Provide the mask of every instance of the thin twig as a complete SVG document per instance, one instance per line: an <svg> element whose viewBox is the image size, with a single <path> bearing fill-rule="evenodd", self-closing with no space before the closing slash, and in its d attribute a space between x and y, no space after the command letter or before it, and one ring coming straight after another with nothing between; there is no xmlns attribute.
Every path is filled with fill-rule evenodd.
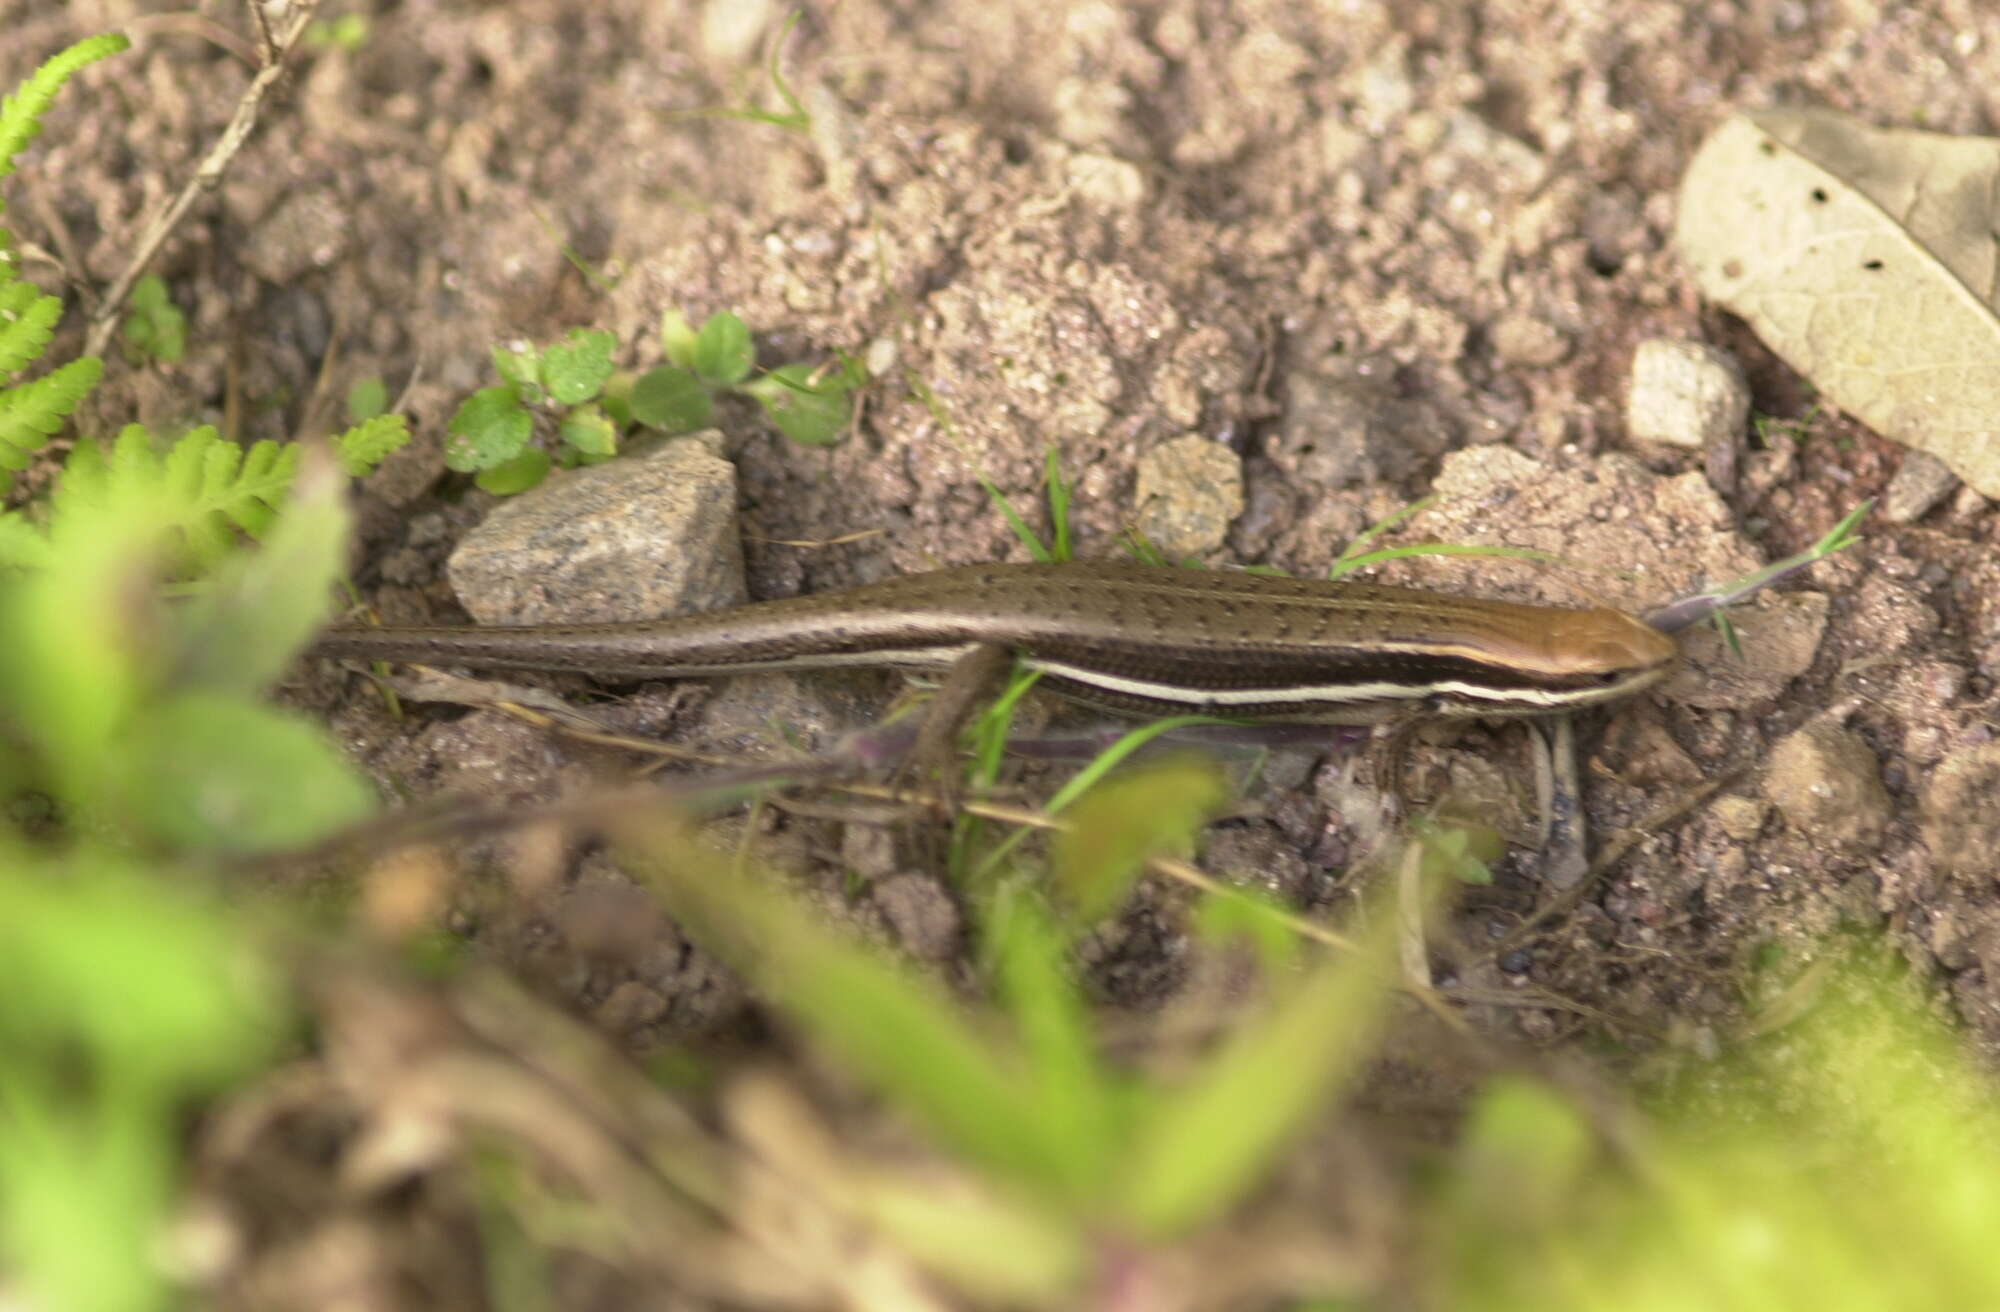
<svg viewBox="0 0 2000 1312"><path fill-rule="evenodd" d="M259 66L257 51L250 43L218 22L196 13L181 12L137 16L124 24L124 30L135 37L166 33L192 35L208 41L240 60L246 68L255 69Z"/></svg>
<svg viewBox="0 0 2000 1312"><path fill-rule="evenodd" d="M266 65L281 63L284 50L290 43L290 39L296 32L288 34L281 46L280 39L273 32L270 25L270 17L260 0L245 0L245 5L257 33L259 59ZM318 0L312 0L307 9L315 7Z"/></svg>
<svg viewBox="0 0 2000 1312"><path fill-rule="evenodd" d="M320 0L298 0L290 21L272 41L256 0L246 5L257 21L261 40L271 40L266 62L239 99L229 125L193 175L163 211L155 217L137 243L132 260L107 291L92 320L86 342L85 354L101 357L118 325L119 315L130 292L199 193L213 190L253 129L266 96L285 71L286 62L317 8Z"/></svg>

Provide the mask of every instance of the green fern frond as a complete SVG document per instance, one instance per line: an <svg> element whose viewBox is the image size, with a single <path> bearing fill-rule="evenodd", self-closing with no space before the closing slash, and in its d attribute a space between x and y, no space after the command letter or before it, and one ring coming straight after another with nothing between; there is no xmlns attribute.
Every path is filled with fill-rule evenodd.
<svg viewBox="0 0 2000 1312"><path fill-rule="evenodd" d="M407 444L411 437L406 417L398 414L384 414L372 417L350 428L335 439L335 446L344 471L351 477L363 477L372 472L386 457Z"/></svg>
<svg viewBox="0 0 2000 1312"><path fill-rule="evenodd" d="M144 486L157 480L162 466L154 435L142 424L132 423L122 428L107 453L106 476L110 485L121 490ZM219 439L213 426L203 426L185 435L180 441L203 448Z"/></svg>
<svg viewBox="0 0 2000 1312"><path fill-rule="evenodd" d="M0 512L0 570L39 569L47 566L53 553L47 536L20 511Z"/></svg>
<svg viewBox="0 0 2000 1312"><path fill-rule="evenodd" d="M128 497L158 507L167 528L181 534L189 564L201 570L211 566L240 542L239 532L256 539L267 531L295 481L303 448L264 440L245 449L222 438L212 425L193 429L162 451L154 435L142 425L127 425L108 445L92 441L80 442L71 454L51 501L51 518L58 530L65 519ZM7 543L0 539L0 565L7 564Z"/></svg>
<svg viewBox="0 0 2000 1312"><path fill-rule="evenodd" d="M17 472L26 467L30 459L62 426L69 415L95 385L103 372L101 360L86 356L62 366L43 377L0 392L0 469Z"/></svg>
<svg viewBox="0 0 2000 1312"><path fill-rule="evenodd" d="M128 424L109 443L90 439L78 441L68 456L59 479L49 499L49 520L53 532L63 531L71 519L104 513L115 496L131 485L146 486L142 461L151 454L152 437L144 425ZM122 468L128 471L122 480L114 476L114 468L121 463L114 453L123 451ZM130 471L140 469L136 479Z"/></svg>
<svg viewBox="0 0 2000 1312"><path fill-rule="evenodd" d="M40 119L69 78L82 67L128 49L130 42L123 34L99 34L79 42L43 63L17 91L0 100L0 178L14 172L14 160L42 130Z"/></svg>
<svg viewBox="0 0 2000 1312"><path fill-rule="evenodd" d="M266 439L253 445L245 455L231 485L214 490L220 499L218 509L247 533L260 538L268 527L272 514L281 507L296 479L304 448L296 444L280 444Z"/></svg>
<svg viewBox="0 0 2000 1312"><path fill-rule="evenodd" d="M43 294L32 283L12 279L7 273L7 265L0 262L0 381L9 378L41 355L50 340L63 308L60 298Z"/></svg>

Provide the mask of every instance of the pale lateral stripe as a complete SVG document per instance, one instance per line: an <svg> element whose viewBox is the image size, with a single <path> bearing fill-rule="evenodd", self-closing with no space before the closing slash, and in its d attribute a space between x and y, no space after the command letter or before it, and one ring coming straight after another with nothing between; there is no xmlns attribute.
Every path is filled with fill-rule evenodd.
<svg viewBox="0 0 2000 1312"><path fill-rule="evenodd" d="M1199 689L1120 676L1064 663L1030 658L1026 664L1049 674L1112 692L1158 701L1214 707L1300 702L1338 704L1390 700L1416 700L1442 693L1452 693L1483 702L1505 702L1539 706L1557 706L1601 698L1617 689L1601 687L1569 690L1501 689L1453 680L1417 685L1381 682L1291 686L1253 689Z"/></svg>
<svg viewBox="0 0 2000 1312"><path fill-rule="evenodd" d="M1202 689L1117 675L1064 662L1028 657L1024 662L1029 668L1091 687L1153 701L1204 707L1227 707L1276 703L1320 703L1332 705L1398 700L1413 701L1440 694L1454 694L1479 702L1551 707L1604 699L1617 693L1618 685L1566 690L1496 688L1452 679L1417 685L1386 682L1321 684L1242 689ZM674 665L671 672L677 675L724 675L795 668L873 667L947 668L979 644L965 643L961 645L832 653L807 653L765 661L707 665Z"/></svg>
<svg viewBox="0 0 2000 1312"><path fill-rule="evenodd" d="M710 664L664 662L657 667L663 677L702 677L773 671L863 666L872 667L946 668L978 644L966 643L959 646L820 653L804 653L767 660L726 662Z"/></svg>

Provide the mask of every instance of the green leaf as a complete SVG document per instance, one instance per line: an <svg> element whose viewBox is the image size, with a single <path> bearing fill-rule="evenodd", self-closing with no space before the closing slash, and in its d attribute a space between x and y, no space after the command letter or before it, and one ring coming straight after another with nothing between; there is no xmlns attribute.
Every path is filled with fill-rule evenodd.
<svg viewBox="0 0 2000 1312"><path fill-rule="evenodd" d="M49 562L50 548L46 534L19 511L0 512L0 570L46 567Z"/></svg>
<svg viewBox="0 0 2000 1312"><path fill-rule="evenodd" d="M1397 916L1379 907L1363 923L1375 926L1360 952L1327 962L1299 981L1264 1014L1238 1029L1182 1087L1151 1104L1134 1128L1131 1152L1117 1181L1121 1211L1139 1235L1158 1241L1189 1231L1231 1208L1262 1177L1286 1142L1345 1084L1356 1078L1365 1067L1388 997Z"/></svg>
<svg viewBox="0 0 2000 1312"><path fill-rule="evenodd" d="M483 490L494 495L514 495L539 485L546 477L552 466L551 456L541 447L526 447L514 458L478 473L474 482Z"/></svg>
<svg viewBox="0 0 2000 1312"><path fill-rule="evenodd" d="M1058 561L1069 561L1073 555L1070 518L1071 490L1062 470L1059 448L1052 443L1047 446L1045 460L1048 489L1047 499L1052 532L1051 555Z"/></svg>
<svg viewBox="0 0 2000 1312"><path fill-rule="evenodd" d="M994 1191L954 1190L948 1205L942 1207L933 1182L921 1177L906 1182L892 1177L870 1181L858 1197L844 1200L901 1251L975 1296L973 1306L1076 1307L1073 1295L1086 1277L1090 1255L1086 1233L1060 1216Z"/></svg>
<svg viewBox="0 0 2000 1312"><path fill-rule="evenodd" d="M1298 933L1287 920L1289 909L1259 888L1226 887L1226 891L1203 898L1196 911L1195 932L1204 942L1221 947L1243 942L1252 948L1265 971L1275 973L1295 964L1303 944Z"/></svg>
<svg viewBox="0 0 2000 1312"><path fill-rule="evenodd" d="M693 347L691 367L703 380L716 385L735 385L747 378L754 364L754 348L748 328L738 316L727 310L709 316L698 334Z"/></svg>
<svg viewBox="0 0 2000 1312"><path fill-rule="evenodd" d="M1175 566L1151 539L1136 528L1128 528L1121 537L1120 544L1138 563L1160 568L1174 568Z"/></svg>
<svg viewBox="0 0 2000 1312"><path fill-rule="evenodd" d="M594 404L584 404L567 413L559 424L559 432L564 442L585 457L585 463L596 463L611 457L617 453L618 432L615 426L601 408Z"/></svg>
<svg viewBox="0 0 2000 1312"><path fill-rule="evenodd" d="M187 850L242 854L304 846L368 817L377 805L372 789L340 755L318 727L299 717L224 694L197 690L148 709L122 735L125 811L142 832L171 847Z"/></svg>
<svg viewBox="0 0 2000 1312"><path fill-rule="evenodd" d="M563 405L574 406L597 397L614 370L610 357L616 346L616 337L608 331L571 329L563 344L553 345L545 350L542 361L542 377L553 399Z"/></svg>
<svg viewBox="0 0 2000 1312"><path fill-rule="evenodd" d="M180 1188L175 1178L185 1154L186 1108L265 1058L282 1036L279 981L271 978L232 911L188 898L186 881L122 868L88 848L58 864L21 849L0 857L0 995L8 999L4 1037L0 1037L0 1098L9 1130L0 1144L0 1195L34 1199L34 1207L9 1208L0 1224L15 1296L48 1308L155 1309L176 1301L156 1257Z"/></svg>
<svg viewBox="0 0 2000 1312"><path fill-rule="evenodd" d="M51 516L47 567L12 581L0 614L0 706L20 736L33 745L48 773L48 787L67 802L99 796L101 778L118 754L110 745L150 676L142 638L160 618L152 598L154 562L169 526L158 496L139 496L102 477L88 481L95 496L72 498L64 514Z"/></svg>
<svg viewBox="0 0 2000 1312"><path fill-rule="evenodd" d="M1099 1058L1091 1018L1080 987L1067 968L1065 942L1041 907L1026 892L1007 890L988 908L1001 985L1007 1008L1020 1033L1037 1086L1036 1109L1061 1147L1058 1154L1068 1173L1064 1185L1071 1205L1092 1210L1109 1189L1115 1153L1124 1142L1114 1079Z"/></svg>
<svg viewBox="0 0 2000 1312"><path fill-rule="evenodd" d="M620 370L613 373L598 403L611 421L621 432L633 426L636 420L632 410L631 401L636 376L631 370Z"/></svg>
<svg viewBox="0 0 2000 1312"><path fill-rule="evenodd" d="M707 390L693 373L679 367L661 366L647 372L634 382L630 400L632 415L642 424L669 433L692 432L707 426L712 416L712 402Z"/></svg>
<svg viewBox="0 0 2000 1312"><path fill-rule="evenodd" d="M171 300L164 279L149 273L136 282L128 301L129 310L121 326L128 360L135 364L151 360L172 364L184 356L186 337L186 316Z"/></svg>
<svg viewBox="0 0 2000 1312"><path fill-rule="evenodd" d="M532 435L533 421L511 385L482 388L461 404L449 424L445 452L445 464L454 471L467 472L492 469L518 457Z"/></svg>
<svg viewBox="0 0 2000 1312"><path fill-rule="evenodd" d="M7 1044L44 1042L77 1055L76 1048L130 1077L136 1088L162 1090L228 1075L269 1045L279 991L252 951L239 921L221 906L204 906L158 870L128 871L100 851L86 849L55 866L17 848L6 852L0 875L0 994L9 998ZM56 1084L66 1078L52 1066L38 1073Z"/></svg>
<svg viewBox="0 0 2000 1312"><path fill-rule="evenodd" d="M1444 878L1471 885L1487 885L1493 882L1492 865L1505 854L1505 840L1490 826L1460 814L1420 818L1412 823L1412 840L1420 844L1422 860L1421 873L1425 879Z"/></svg>
<svg viewBox="0 0 2000 1312"><path fill-rule="evenodd" d="M341 15L333 20L315 19L309 26L304 37L305 43L314 47L351 53L366 44L370 34L370 23L365 15L349 13Z"/></svg>
<svg viewBox="0 0 2000 1312"><path fill-rule="evenodd" d="M841 438L853 411L846 379L837 373L815 383L815 369L801 362L782 366L743 386L741 390L755 398L781 433L804 446L832 445Z"/></svg>
<svg viewBox="0 0 2000 1312"><path fill-rule="evenodd" d="M299 482L261 547L227 557L209 587L172 614L162 661L168 686L248 695L260 692L281 677L327 616L333 602L333 588L342 576L348 519L342 482L322 456Z"/></svg>
<svg viewBox="0 0 2000 1312"><path fill-rule="evenodd" d="M377 414L360 422L336 438L334 443L343 469L349 477L364 477L378 467L384 459L407 444L411 436L406 418L399 414Z"/></svg>
<svg viewBox="0 0 2000 1312"><path fill-rule="evenodd" d="M347 393L345 405L349 424L361 424L384 414L388 408L389 398L385 383L378 377L369 377L358 380L351 385Z"/></svg>
<svg viewBox="0 0 2000 1312"><path fill-rule="evenodd" d="M966 736L973 758L967 778L975 790L992 786L997 780L1016 709L1022 697L1040 680L1042 671L1021 668L1018 662L1005 687L976 718ZM947 860L948 880L961 887L970 887L971 881L967 876L971 855L981 847L986 825L979 816L965 814L955 820Z"/></svg>
<svg viewBox="0 0 2000 1312"><path fill-rule="evenodd" d="M14 160L41 131L40 117L51 105L56 94L72 75L86 65L124 51L131 43L123 34L101 34L78 42L43 63L18 90L0 102L0 179L14 172Z"/></svg>
<svg viewBox="0 0 2000 1312"><path fill-rule="evenodd" d="M1349 543L1328 570L1329 579L1338 579L1358 568L1367 544L1396 525L1436 503L1438 498L1433 495L1421 499L1397 510L1366 528Z"/></svg>
<svg viewBox="0 0 2000 1312"><path fill-rule="evenodd" d="M1157 738L1182 727L1226 722L1211 716L1194 715L1161 718L1128 731L1080 770L1044 804L1049 814L1060 814L1084 796L1134 753ZM976 886L982 885L987 877L994 873L1032 831L1022 826L989 853L968 880Z"/></svg>
<svg viewBox="0 0 2000 1312"><path fill-rule="evenodd" d="M662 315L660 338L662 353L670 364L689 370L693 370L696 353L697 333L680 309L668 308Z"/></svg>
<svg viewBox="0 0 2000 1312"><path fill-rule="evenodd" d="M768 873L725 858L686 832L671 829L654 814L626 816L622 863L657 889L669 912L692 934L751 978L768 998L841 1055L846 1065L881 1087L952 1145L1000 1178L1024 1183L1037 1192L1069 1191L1074 1169L1068 1139L1042 1115L1037 1085L1022 1077L1018 1052L985 1029L943 990L824 924L821 916L780 893Z"/></svg>
<svg viewBox="0 0 2000 1312"><path fill-rule="evenodd" d="M10 377L38 358L46 348L63 311L62 301L55 296L41 295L33 284L23 281L6 281L0 277L0 381Z"/></svg>
<svg viewBox="0 0 2000 1312"><path fill-rule="evenodd" d="M25 469L33 455L57 432L102 376L102 362L94 357L83 357L70 362L31 382L0 391L0 468L16 471Z"/></svg>
<svg viewBox="0 0 2000 1312"><path fill-rule="evenodd" d="M1120 907L1149 857L1164 851L1186 852L1194 837L1226 799L1227 791L1219 772L1208 762L1190 757L1172 764L1132 771L1099 784L1067 810L1068 827L1055 838L1050 864L1058 884L1083 924L1093 923Z"/></svg>
<svg viewBox="0 0 2000 1312"><path fill-rule="evenodd" d="M982 472L977 472L976 476L996 509L1000 512L1018 541L1027 549L1033 560L1039 563L1052 563L1058 559L1051 547L1043 543L1039 535L1030 527L998 485Z"/></svg>
<svg viewBox="0 0 2000 1312"><path fill-rule="evenodd" d="M260 537L289 491L304 448L265 440L245 450L222 439L211 425L192 430L174 443L162 459L152 434L141 425L127 425L111 445L108 456L97 441L80 441L72 453L51 506L51 531L64 531L72 521L95 514L123 499L140 501L180 533L186 564L198 569L211 565L239 543L236 530Z"/></svg>
<svg viewBox="0 0 2000 1312"><path fill-rule="evenodd" d="M1519 1075L1498 1077L1475 1101L1457 1147L1458 1169L1449 1176L1450 1205L1462 1209L1469 1228L1494 1227L1496 1218L1506 1218L1496 1227L1503 1232L1560 1222L1577 1196L1579 1179L1592 1162L1592 1132L1578 1109L1552 1089Z"/></svg>
<svg viewBox="0 0 2000 1312"><path fill-rule="evenodd" d="M196 505L197 514L204 504L214 504L216 513L252 537L262 538L274 515L289 493L305 449L297 444L279 444L268 439L254 443L239 461L233 457L241 449L225 443L232 458L227 463L224 477L211 480L204 485L204 502Z"/></svg>
<svg viewBox="0 0 2000 1312"><path fill-rule="evenodd" d="M513 387L517 400L523 403L533 403L543 395L542 354L533 348L516 349L496 345L489 351L496 370L504 381Z"/></svg>

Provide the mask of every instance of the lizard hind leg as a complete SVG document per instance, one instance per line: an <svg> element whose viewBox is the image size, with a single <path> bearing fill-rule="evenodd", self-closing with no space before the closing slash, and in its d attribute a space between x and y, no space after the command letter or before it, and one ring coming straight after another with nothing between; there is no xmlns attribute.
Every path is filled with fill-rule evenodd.
<svg viewBox="0 0 2000 1312"><path fill-rule="evenodd" d="M935 695L926 706L914 740L896 774L900 782L933 789L946 815L955 810L958 779L956 750L959 734L984 696L1000 682L1012 665L1012 653L1000 645L981 643L970 648L953 663Z"/></svg>

